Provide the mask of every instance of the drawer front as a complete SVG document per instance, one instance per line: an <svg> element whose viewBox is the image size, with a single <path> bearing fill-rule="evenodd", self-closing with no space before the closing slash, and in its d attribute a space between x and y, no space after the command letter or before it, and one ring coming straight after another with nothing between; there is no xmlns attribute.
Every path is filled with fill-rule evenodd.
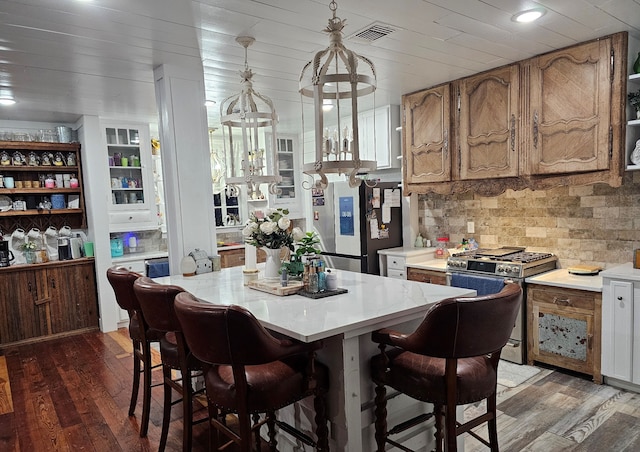
<svg viewBox="0 0 640 452"><path fill-rule="evenodd" d="M407 268L407 279L410 280L428 283L442 285L446 285L446 275L444 272L440 272L428 270L412 268Z"/></svg>
<svg viewBox="0 0 640 452"><path fill-rule="evenodd" d="M150 210L144 210L140 211L114 212L109 212L109 222L112 224L126 224L149 223L153 223L154 219L157 222L152 214Z"/></svg>
<svg viewBox="0 0 640 452"><path fill-rule="evenodd" d="M118 265L119 267L126 268L127 270L139 273L143 275L146 273L145 265L144 261L137 261L123 262L121 263L116 261L115 260L114 265Z"/></svg>
<svg viewBox="0 0 640 452"><path fill-rule="evenodd" d="M389 269L387 272L387 277L399 279L406 279L406 273L404 269L403 270L393 269Z"/></svg>
<svg viewBox="0 0 640 452"><path fill-rule="evenodd" d="M400 270L404 271L405 269L406 259L403 257L391 256L387 256L387 270L393 269Z"/></svg>
<svg viewBox="0 0 640 452"><path fill-rule="evenodd" d="M537 303L543 303L552 305L561 308L565 307L593 311L595 307L595 298L600 295L595 292L567 289L561 289L550 287L544 287L533 285L528 287L528 297Z"/></svg>
<svg viewBox="0 0 640 452"><path fill-rule="evenodd" d="M219 251L219 255L221 256L221 267L226 268L238 266L241 266L245 264L245 249L235 249L237 250Z"/></svg>

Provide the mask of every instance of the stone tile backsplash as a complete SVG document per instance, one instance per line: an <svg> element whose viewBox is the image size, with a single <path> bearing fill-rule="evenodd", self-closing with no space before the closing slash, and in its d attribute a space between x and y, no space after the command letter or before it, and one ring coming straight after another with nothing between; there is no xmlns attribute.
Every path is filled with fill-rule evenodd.
<svg viewBox="0 0 640 452"><path fill-rule="evenodd" d="M436 237L449 236L452 245L461 242L462 238L474 237L483 248L502 246L522 246L531 251L545 251L555 253L559 258L559 267L565 268L578 263L586 263L608 267L633 260L633 250L640 247L640 171L625 173L623 187L615 188L602 184L588 186L562 187L540 191L508 191L496 197L484 197L469 193L450 195L427 194L419 196L419 229L423 236L435 243ZM468 221L474 221L475 234L466 233Z"/></svg>

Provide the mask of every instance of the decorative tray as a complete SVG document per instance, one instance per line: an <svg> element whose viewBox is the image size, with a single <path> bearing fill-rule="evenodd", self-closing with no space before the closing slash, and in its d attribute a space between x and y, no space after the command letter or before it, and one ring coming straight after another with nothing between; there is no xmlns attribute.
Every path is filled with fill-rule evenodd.
<svg viewBox="0 0 640 452"><path fill-rule="evenodd" d="M282 287L280 281L267 281L263 279L256 279L258 280L249 281L247 285L249 288L261 291L280 296L286 296L294 294L298 292L302 289L303 285L302 281L290 281L286 287Z"/></svg>
<svg viewBox="0 0 640 452"><path fill-rule="evenodd" d="M314 293L308 292L301 290L296 294L306 297L314 299L318 299L336 295L347 293L348 291L347 289L339 288L335 290L329 290L322 292Z"/></svg>

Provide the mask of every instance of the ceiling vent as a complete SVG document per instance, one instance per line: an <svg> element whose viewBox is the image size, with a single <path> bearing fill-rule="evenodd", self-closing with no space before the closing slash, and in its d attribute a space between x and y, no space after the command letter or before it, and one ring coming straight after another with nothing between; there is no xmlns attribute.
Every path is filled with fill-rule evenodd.
<svg viewBox="0 0 640 452"><path fill-rule="evenodd" d="M390 25L379 22L374 22L376 23L371 24L363 29L353 34L347 38L349 40L362 43L370 43L386 36L398 30L398 28Z"/></svg>

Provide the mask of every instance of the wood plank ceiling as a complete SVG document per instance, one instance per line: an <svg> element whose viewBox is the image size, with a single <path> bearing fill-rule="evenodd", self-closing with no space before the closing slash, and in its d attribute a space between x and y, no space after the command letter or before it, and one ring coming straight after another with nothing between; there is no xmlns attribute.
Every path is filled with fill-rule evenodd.
<svg viewBox="0 0 640 452"><path fill-rule="evenodd" d="M74 122L83 114L114 118L157 122L152 70L160 64L174 64L204 72L207 98L219 102L239 90L238 71L244 66L244 51L235 41L236 36L249 35L257 39L248 52L249 66L255 71L255 90L272 98L281 119L280 131L299 130L301 111L298 80L302 66L329 43L323 30L330 16L329 1L299 0L0 0L0 94L11 93L18 103L10 108L0 106L0 120ZM373 60L379 75L375 104L399 103L402 94L618 31L630 31L630 55L640 50L640 0L395 0L337 0L339 17L348 19L345 32L347 47ZM376 22L395 29L389 35L368 43L349 37ZM534 24L517 24L510 19L515 12L543 5L548 13ZM219 105L208 109L210 125L217 126Z"/></svg>

